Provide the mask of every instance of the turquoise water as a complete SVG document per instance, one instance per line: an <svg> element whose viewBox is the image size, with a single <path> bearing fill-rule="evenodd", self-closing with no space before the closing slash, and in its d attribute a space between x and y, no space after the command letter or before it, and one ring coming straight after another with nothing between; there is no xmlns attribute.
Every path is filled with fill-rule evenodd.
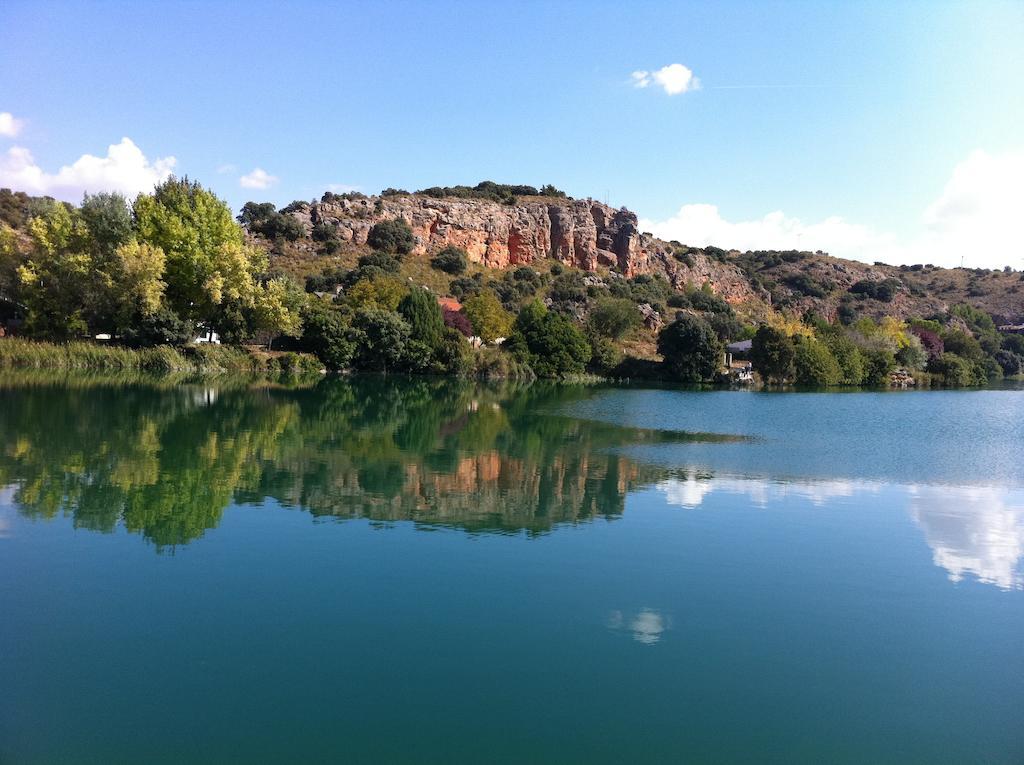
<svg viewBox="0 0 1024 765"><path fill-rule="evenodd" d="M808 394L703 393L653 389L537 385L516 389L427 380L331 380L309 390L205 384L164 386L135 381L9 379L0 389L0 763L375 762L1024 763L1024 395L1018 391Z"/></svg>

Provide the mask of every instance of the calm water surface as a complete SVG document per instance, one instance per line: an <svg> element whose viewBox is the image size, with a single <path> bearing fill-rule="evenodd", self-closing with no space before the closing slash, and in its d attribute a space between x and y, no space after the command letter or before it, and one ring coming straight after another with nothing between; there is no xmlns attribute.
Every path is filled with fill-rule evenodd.
<svg viewBox="0 0 1024 765"><path fill-rule="evenodd" d="M365 762L1023 763L1024 753L1024 393L1016 391L808 394L717 393L537 385L516 389L427 380L330 380L308 391L214 384L173 385L74 378L60 381L6 376L0 391L0 763Z"/></svg>

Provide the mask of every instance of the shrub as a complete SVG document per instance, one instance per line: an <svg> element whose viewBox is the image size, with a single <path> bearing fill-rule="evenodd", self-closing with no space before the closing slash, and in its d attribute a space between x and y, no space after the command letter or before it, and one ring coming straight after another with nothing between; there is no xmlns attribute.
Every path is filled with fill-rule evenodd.
<svg viewBox="0 0 1024 765"><path fill-rule="evenodd" d="M609 297L597 300L588 317L588 324L595 334L606 338L619 339L632 329L640 324L641 316L635 304L630 300Z"/></svg>
<svg viewBox="0 0 1024 765"><path fill-rule="evenodd" d="M861 280L855 283L849 288L849 292L855 294L862 294L868 297L884 302L891 302L897 293L900 286L900 281L890 278L881 281L869 280Z"/></svg>
<svg viewBox="0 0 1024 765"><path fill-rule="evenodd" d="M685 382L696 382L711 379L719 369L722 359L723 345L714 331L706 321L696 316L681 313L674 321L661 330L658 336L657 348L664 360L664 365L673 378Z"/></svg>
<svg viewBox="0 0 1024 765"><path fill-rule="evenodd" d="M836 385L842 380L843 374L839 364L829 348L825 343L813 338L803 338L796 346L794 357L794 373L795 381L798 385L814 387L826 387Z"/></svg>
<svg viewBox="0 0 1024 765"><path fill-rule="evenodd" d="M469 337L473 335L473 327L467 316L463 312L445 308L442 312L445 326L456 330L465 337Z"/></svg>
<svg viewBox="0 0 1024 765"><path fill-rule="evenodd" d="M466 251L460 248L449 246L435 254L430 261L432 267L441 271L454 275L459 275L465 272L468 266L468 257Z"/></svg>
<svg viewBox="0 0 1024 765"><path fill-rule="evenodd" d="M410 253L416 244L415 238L409 225L403 219L395 219L377 223L370 229L367 239L368 245L377 250L402 255Z"/></svg>
<svg viewBox="0 0 1024 765"><path fill-rule="evenodd" d="M573 270L563 272L555 277L551 285L549 296L553 301L564 302L581 302L587 300L587 290L583 275L578 271Z"/></svg>

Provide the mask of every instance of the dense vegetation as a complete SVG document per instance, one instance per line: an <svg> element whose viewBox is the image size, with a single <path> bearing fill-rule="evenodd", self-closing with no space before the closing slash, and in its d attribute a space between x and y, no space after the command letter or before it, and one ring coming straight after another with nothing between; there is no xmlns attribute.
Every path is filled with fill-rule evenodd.
<svg viewBox="0 0 1024 765"><path fill-rule="evenodd" d="M369 229L365 246L341 245L331 225L311 222L308 203L296 202L279 210L271 203L246 202L236 221L225 204L197 183L173 178L131 202L113 193L87 196L79 207L0 190L0 321L27 338L65 343L107 335L106 354L88 352L89 342L30 352L26 344L7 344L0 363L38 365L49 355L56 365L189 368L201 366L189 346L198 333L214 331L229 345L262 344L280 351L313 353L327 369L493 377L601 375L614 378L653 377L691 383L730 381L724 362L726 344L750 338L752 367L765 384L886 386L896 371L922 385L976 386L1024 371L1024 336L999 332L990 314L966 303L906 320L878 313L879 307L899 303L908 293L907 282L891 277L840 281L825 276L816 255L794 251L739 254L711 247L696 249L671 242L673 259L692 273L698 261L728 264L780 299L756 304L731 305L706 280L696 283L670 271L625 277L611 269L589 274L553 260L501 271L484 270L456 246L413 257L418 242L406 220L381 220ZM504 200L510 195L561 195L556 189L483 183L475 187L430 188L417 193ZM285 269L275 253L308 240L320 253L320 270L302 275ZM843 295L829 322L794 298L824 307L840 291ZM158 353L129 357L124 349L164 348ZM289 356L282 366L302 366Z"/></svg>

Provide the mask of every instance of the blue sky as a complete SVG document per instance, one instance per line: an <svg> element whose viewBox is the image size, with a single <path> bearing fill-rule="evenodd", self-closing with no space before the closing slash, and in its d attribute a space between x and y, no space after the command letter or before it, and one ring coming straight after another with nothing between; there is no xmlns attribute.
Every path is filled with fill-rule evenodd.
<svg viewBox="0 0 1024 765"><path fill-rule="evenodd" d="M287 201L318 196L329 187L375 191L491 180L559 186L575 196L594 196L637 211L647 229L694 244L750 247L802 246L867 259L1024 266L1024 2L558 3L385 2L377 3L54 3L5 0L0 32L0 184L73 198L102 185L137 190L169 170L200 179L237 208L248 199ZM670 94L653 74L675 63L691 71L699 86Z"/></svg>

